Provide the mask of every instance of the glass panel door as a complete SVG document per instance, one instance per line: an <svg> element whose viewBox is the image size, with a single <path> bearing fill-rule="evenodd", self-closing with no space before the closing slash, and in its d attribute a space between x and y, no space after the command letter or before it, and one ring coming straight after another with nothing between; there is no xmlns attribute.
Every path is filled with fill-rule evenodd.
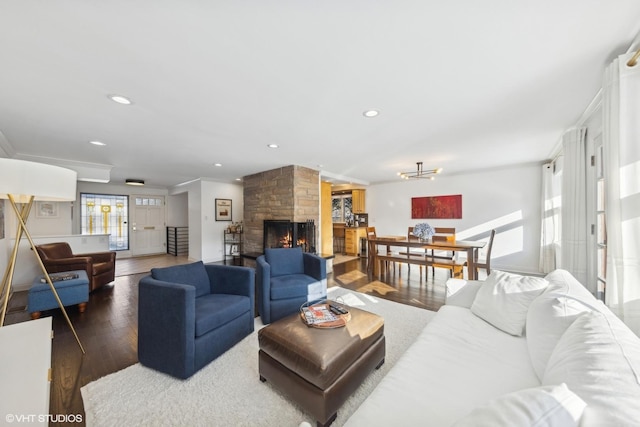
<svg viewBox="0 0 640 427"><path fill-rule="evenodd" d="M103 194L81 193L80 198L80 205L81 233L86 235L99 234L109 234L109 250L129 250L128 217L128 196L124 195L113 195Z"/></svg>

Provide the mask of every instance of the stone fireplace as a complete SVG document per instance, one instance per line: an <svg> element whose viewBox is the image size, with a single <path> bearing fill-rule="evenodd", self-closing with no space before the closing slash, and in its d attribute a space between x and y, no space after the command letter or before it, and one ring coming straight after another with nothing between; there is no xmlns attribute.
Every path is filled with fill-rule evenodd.
<svg viewBox="0 0 640 427"><path fill-rule="evenodd" d="M296 224L295 231L291 231L291 236L284 240L299 240L302 232L309 233L310 229L309 222L313 223L312 236L304 236L308 252L317 252L318 231L315 225L319 223L320 217L320 179L318 171L300 166L292 165L243 177L244 185L243 193L244 205L243 231L244 235L244 252L254 254L263 253L265 245L269 236L265 236L265 221L279 222L281 226L285 223ZM270 247L274 244L269 242Z"/></svg>

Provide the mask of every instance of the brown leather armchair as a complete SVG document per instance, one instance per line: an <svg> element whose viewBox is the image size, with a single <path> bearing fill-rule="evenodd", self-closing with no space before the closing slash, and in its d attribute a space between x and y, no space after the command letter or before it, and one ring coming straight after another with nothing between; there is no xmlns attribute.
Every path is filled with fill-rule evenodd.
<svg viewBox="0 0 640 427"><path fill-rule="evenodd" d="M93 291L115 280L115 263L116 255L113 251L82 254L73 254L69 244L65 242L56 242L47 244L37 245L36 248L48 273L52 273L77 270L85 270L89 279L89 292Z"/></svg>

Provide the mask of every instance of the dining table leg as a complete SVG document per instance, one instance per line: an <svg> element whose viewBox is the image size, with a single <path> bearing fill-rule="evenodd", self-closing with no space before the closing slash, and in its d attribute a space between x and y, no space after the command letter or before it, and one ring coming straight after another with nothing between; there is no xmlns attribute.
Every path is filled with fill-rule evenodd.
<svg viewBox="0 0 640 427"><path fill-rule="evenodd" d="M467 251L467 264L468 276L468 280L477 280L476 273L476 266L475 268L476 260L476 249L474 248L468 248Z"/></svg>

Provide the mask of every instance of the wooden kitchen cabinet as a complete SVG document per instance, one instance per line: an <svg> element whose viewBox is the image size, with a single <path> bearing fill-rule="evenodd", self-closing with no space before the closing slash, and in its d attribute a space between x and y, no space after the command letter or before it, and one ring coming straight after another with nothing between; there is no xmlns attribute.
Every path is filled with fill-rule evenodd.
<svg viewBox="0 0 640 427"><path fill-rule="evenodd" d="M352 189L352 213L366 213L365 198L365 190L361 189Z"/></svg>
<svg viewBox="0 0 640 427"><path fill-rule="evenodd" d="M361 239L366 237L366 227L345 227L345 251L347 255L358 256L360 253L362 248L361 243Z"/></svg>

